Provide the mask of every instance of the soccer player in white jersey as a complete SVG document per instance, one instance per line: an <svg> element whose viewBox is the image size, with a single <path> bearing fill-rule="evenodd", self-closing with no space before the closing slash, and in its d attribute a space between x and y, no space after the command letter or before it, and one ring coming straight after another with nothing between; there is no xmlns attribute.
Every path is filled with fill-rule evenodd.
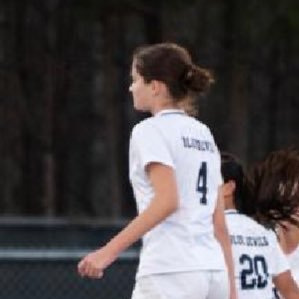
<svg viewBox="0 0 299 299"><path fill-rule="evenodd" d="M296 225L289 223L285 223L285 227L280 227L279 234L279 240L284 252L288 258L291 269L292 274L298 286L299 286L299 229Z"/></svg>
<svg viewBox="0 0 299 299"><path fill-rule="evenodd" d="M255 201L255 194L259 200L259 190L263 177L275 176L275 172L268 170L263 172L262 176L253 176L250 181L253 186L258 188L251 188L251 192L247 192L249 184L245 179L242 165L236 158L229 154L223 152L222 157L221 169L224 181L222 189L222 194L224 198L226 211L226 219L232 245L235 270L235 275L237 291L239 299L273 299L272 282L285 299L294 299L299 298L299 290L295 282L292 277L287 260L279 245L277 238L273 230L267 229L252 218L246 215L257 216L263 219L263 224L271 224L267 221L268 217L268 212L263 212L263 206L257 207L257 203L262 203L262 201ZM278 189L272 183L272 190ZM265 198L268 197L265 192L263 201L266 202ZM259 172L262 168L256 168L255 172ZM272 191L270 199L273 199L274 193Z"/></svg>
<svg viewBox="0 0 299 299"><path fill-rule="evenodd" d="M299 286L299 230L298 226L295 225L287 222L284 222L284 226L277 229L279 237L279 241L284 252L289 262L290 267L292 275L298 286ZM276 289L275 291L275 299L282 299L282 298L277 291Z"/></svg>
<svg viewBox="0 0 299 299"><path fill-rule="evenodd" d="M169 43L161 43L139 48L134 52L131 72L132 82L130 89L133 95L133 103L136 110L150 112L152 116L136 125L133 129L130 142L130 178L136 200L139 215L105 246L82 259L78 266L79 273L83 276L96 277L103 274L104 269L113 262L119 254L139 238L143 237L143 244L132 299L220 299L235 298L234 280L231 274L233 268L232 264L231 247L225 223L223 203L217 193L222 182L220 170L220 157L213 137L207 126L194 118L187 115L181 107L187 107L194 96L204 93L209 87L212 80L210 73L194 64L187 50L175 44Z"/></svg>

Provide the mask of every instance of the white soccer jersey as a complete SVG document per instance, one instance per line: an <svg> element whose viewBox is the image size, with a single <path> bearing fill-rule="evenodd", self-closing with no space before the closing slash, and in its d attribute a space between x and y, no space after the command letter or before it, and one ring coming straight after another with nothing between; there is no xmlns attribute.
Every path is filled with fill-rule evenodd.
<svg viewBox="0 0 299 299"><path fill-rule="evenodd" d="M287 258L289 262L291 273L298 286L299 286L299 244L292 253L286 255ZM275 299L283 299L282 295L280 294L276 291L275 295Z"/></svg>
<svg viewBox="0 0 299 299"><path fill-rule="evenodd" d="M226 211L226 220L231 240L235 270L236 285L238 293L238 299L273 299L272 282L272 277L289 270L288 262L278 243L277 237L274 232L265 228L252 219L244 215L238 213L234 210Z"/></svg>
<svg viewBox="0 0 299 299"><path fill-rule="evenodd" d="M152 162L157 162L172 167L176 174L179 196L179 209L164 221L155 227L143 237L143 244L137 277L152 274L199 270L225 270L225 264L223 255L220 245L214 236L212 216L215 208L218 188L222 182L220 168L220 160L219 153L209 129L205 125L193 118L188 116L182 110L163 110L163 111L137 124L133 129L130 142L130 178L133 188L139 213L146 209L154 195L152 187L145 170L146 165Z"/></svg>
<svg viewBox="0 0 299 299"><path fill-rule="evenodd" d="M289 261L290 266L292 275L298 286L299 286L299 245L298 245L295 250L291 253L287 255L287 257Z"/></svg>

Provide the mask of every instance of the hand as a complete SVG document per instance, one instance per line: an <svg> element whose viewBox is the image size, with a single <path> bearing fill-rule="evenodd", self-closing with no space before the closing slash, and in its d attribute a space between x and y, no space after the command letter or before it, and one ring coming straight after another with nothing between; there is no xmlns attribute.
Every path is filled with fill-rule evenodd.
<svg viewBox="0 0 299 299"><path fill-rule="evenodd" d="M99 249L90 253L83 258L78 264L78 272L82 277L97 278L102 278L104 271L117 257L109 252L106 247L103 247Z"/></svg>

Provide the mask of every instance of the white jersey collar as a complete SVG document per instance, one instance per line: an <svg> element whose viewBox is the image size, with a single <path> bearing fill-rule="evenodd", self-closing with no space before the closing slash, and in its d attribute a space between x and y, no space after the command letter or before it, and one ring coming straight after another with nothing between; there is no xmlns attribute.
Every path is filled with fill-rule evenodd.
<svg viewBox="0 0 299 299"><path fill-rule="evenodd" d="M172 114L180 114L184 115L186 114L184 110L182 109L165 109L163 110L162 110L155 114L155 116L160 116Z"/></svg>
<svg viewBox="0 0 299 299"><path fill-rule="evenodd" d="M226 215L235 214L239 214L237 210L235 209L228 209L224 211Z"/></svg>

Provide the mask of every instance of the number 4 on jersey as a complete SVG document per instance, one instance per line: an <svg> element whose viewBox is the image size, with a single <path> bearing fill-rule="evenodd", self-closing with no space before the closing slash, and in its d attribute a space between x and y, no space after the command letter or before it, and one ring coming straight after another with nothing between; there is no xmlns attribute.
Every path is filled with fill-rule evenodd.
<svg viewBox="0 0 299 299"><path fill-rule="evenodd" d="M208 204L207 203L207 166L207 162L202 162L199 170L197 182L197 186L196 190L201 194L200 203L204 205Z"/></svg>

